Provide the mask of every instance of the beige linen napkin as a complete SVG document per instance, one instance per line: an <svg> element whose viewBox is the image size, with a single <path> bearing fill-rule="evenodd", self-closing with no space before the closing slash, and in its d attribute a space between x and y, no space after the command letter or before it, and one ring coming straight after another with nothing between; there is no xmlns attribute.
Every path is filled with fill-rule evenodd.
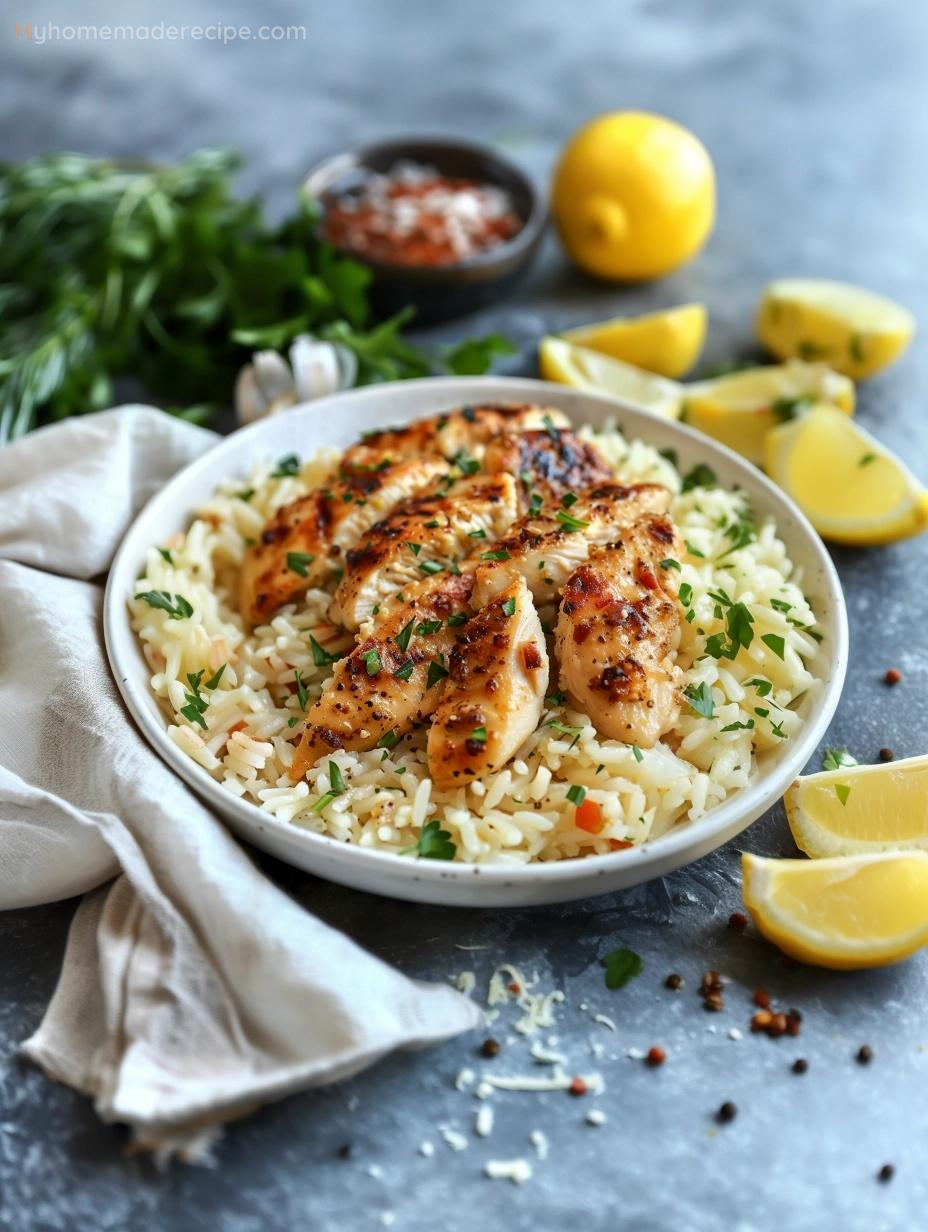
<svg viewBox="0 0 928 1232"><path fill-rule="evenodd" d="M347 1077L395 1048L435 1043L477 1025L479 1009L449 987L412 982L303 910L263 876L220 824L145 743L121 704L102 647L100 579L134 513L176 470L211 446L216 437L150 408L132 406L46 428L0 451L0 908L27 906L89 891L74 918L59 984L41 1025L23 1049L51 1075L91 1095L101 1118L128 1123L141 1144L191 1155L203 1142L204 1127L284 1094Z"/></svg>

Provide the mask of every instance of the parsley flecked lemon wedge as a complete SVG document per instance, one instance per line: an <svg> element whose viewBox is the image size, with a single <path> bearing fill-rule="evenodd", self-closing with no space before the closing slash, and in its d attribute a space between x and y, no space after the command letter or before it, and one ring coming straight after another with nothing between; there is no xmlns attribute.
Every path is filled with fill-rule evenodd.
<svg viewBox="0 0 928 1232"><path fill-rule="evenodd" d="M845 544L865 546L895 542L923 532L928 526L928 493L900 460L840 410L819 404L800 417L768 432L765 443L765 464L770 477L794 499L823 538Z"/></svg>
<svg viewBox="0 0 928 1232"><path fill-rule="evenodd" d="M791 831L799 849L814 858L867 854L892 850L928 850L928 755L885 764L869 765L840 765L834 769L798 778L785 793L784 802Z"/></svg>
<svg viewBox="0 0 928 1232"><path fill-rule="evenodd" d="M564 331L560 336L570 342L669 378L678 378L692 368L701 353L707 329L707 314L704 304L692 303L674 308L635 317L620 317Z"/></svg>
<svg viewBox="0 0 928 1232"><path fill-rule="evenodd" d="M759 341L780 359L796 357L808 360L821 360L856 380L865 379L889 365L905 351L914 334L915 322L910 312L888 298L847 283L814 279L782 279L769 284L763 294L758 310L756 327Z"/></svg>
<svg viewBox="0 0 928 1232"><path fill-rule="evenodd" d="M751 368L712 379L691 383L686 386L683 420L740 453L756 464L764 461L764 443L767 432L782 423L790 421L815 402L826 401L850 415L855 407L854 385L850 379L824 364L795 360L782 364Z"/></svg>
<svg viewBox="0 0 928 1232"><path fill-rule="evenodd" d="M759 931L782 950L800 961L830 968L848 970L886 965L903 960L928 942L928 852L889 852L814 860L769 859L743 854L743 898Z"/></svg>
<svg viewBox="0 0 928 1232"><path fill-rule="evenodd" d="M554 336L545 336L539 345L539 363L541 375L547 380L612 396L628 404L668 419L679 418L683 401L684 385Z"/></svg>

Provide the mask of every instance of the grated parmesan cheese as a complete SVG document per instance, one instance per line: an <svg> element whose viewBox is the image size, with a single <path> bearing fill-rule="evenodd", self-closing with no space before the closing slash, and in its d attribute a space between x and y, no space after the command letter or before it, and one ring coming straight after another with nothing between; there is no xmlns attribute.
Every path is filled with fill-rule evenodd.
<svg viewBox="0 0 928 1232"><path fill-rule="evenodd" d="M742 1032L737 1027L733 1027L729 1030L728 1035L729 1039L736 1041L740 1041L742 1038Z"/></svg>
<svg viewBox="0 0 928 1232"><path fill-rule="evenodd" d="M475 1131L478 1136L483 1137L489 1136L492 1131L494 1122L494 1115L493 1108L489 1105L485 1104L478 1109L475 1118Z"/></svg>
<svg viewBox="0 0 928 1232"><path fill-rule="evenodd" d="M555 1026L554 1006L564 1001L564 994L559 989L545 994L530 991L538 984L538 976L534 972L531 982L513 964L503 963L493 973L489 982L487 1004L491 1007L502 1005L513 999L524 1013L514 1026L515 1031L523 1035L530 1035L542 1028Z"/></svg>
<svg viewBox="0 0 928 1232"><path fill-rule="evenodd" d="M539 1041L534 1041L530 1047L530 1054L535 1061L541 1064L562 1065L566 1063L566 1058L560 1053L544 1047Z"/></svg>
<svg viewBox="0 0 928 1232"><path fill-rule="evenodd" d="M460 973L456 978L456 986L459 991L466 995L470 995L476 987L476 977L473 971L467 970Z"/></svg>
<svg viewBox="0 0 928 1232"><path fill-rule="evenodd" d="M420 1154L425 1158L429 1158L433 1157L435 1148L432 1142L426 1140L421 1143L418 1149Z"/></svg>
<svg viewBox="0 0 928 1232"><path fill-rule="evenodd" d="M455 1151L461 1151L466 1149L468 1145L468 1140L464 1135L450 1126L446 1125L440 1127L440 1134L448 1146Z"/></svg>
<svg viewBox="0 0 928 1232"><path fill-rule="evenodd" d="M515 1184L521 1184L530 1179L532 1175L532 1168L530 1163L521 1157L513 1160L487 1160L484 1170L487 1176L492 1179L502 1179L509 1180Z"/></svg>
<svg viewBox="0 0 928 1232"><path fill-rule="evenodd" d="M488 1075L482 1080L493 1088L501 1090L529 1092L539 1092L569 1089L574 1080L575 1075L568 1075L557 1063L553 1068L551 1075L543 1077L530 1074L526 1075ZM601 1074L594 1073L580 1076L590 1091L601 1093L606 1088Z"/></svg>
<svg viewBox="0 0 928 1232"><path fill-rule="evenodd" d="M474 1091L476 1098L483 1100L487 1099L493 1092L493 1087L489 1082L482 1080L477 1086Z"/></svg>
<svg viewBox="0 0 928 1232"><path fill-rule="evenodd" d="M605 1014L596 1013L593 1017L593 1021L602 1025L614 1032L617 1030L614 1020Z"/></svg>
<svg viewBox="0 0 928 1232"><path fill-rule="evenodd" d="M593 1108L588 1111L585 1118L587 1123L592 1126L601 1126L606 1122L607 1118L605 1113L601 1109Z"/></svg>
<svg viewBox="0 0 928 1232"><path fill-rule="evenodd" d="M550 1144L548 1139L544 1132L537 1128L529 1133L529 1141L535 1149L537 1156L539 1160L545 1160L548 1156Z"/></svg>
<svg viewBox="0 0 928 1232"><path fill-rule="evenodd" d="M459 1091L465 1091L468 1087L472 1085L476 1077L475 1073L472 1069L464 1068L457 1075L454 1082L455 1088Z"/></svg>

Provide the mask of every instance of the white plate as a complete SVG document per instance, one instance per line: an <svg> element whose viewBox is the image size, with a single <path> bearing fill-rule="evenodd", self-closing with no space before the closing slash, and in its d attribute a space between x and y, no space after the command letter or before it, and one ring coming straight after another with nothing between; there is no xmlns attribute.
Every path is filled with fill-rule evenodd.
<svg viewBox="0 0 928 1232"><path fill-rule="evenodd" d="M733 452L685 426L630 409L609 398L539 381L490 377L431 379L367 387L315 402L259 422L227 438L172 479L141 512L122 543L111 570L105 598L105 635L110 664L129 710L156 751L239 836L295 866L340 883L389 896L429 903L496 907L564 901L635 885L694 861L728 841L775 803L812 754L835 710L845 676L848 640L846 611L839 579L821 540L800 511L756 469ZM682 469L708 462L726 487L741 486L760 515L772 514L793 561L803 569L803 590L810 596L824 637L812 670L825 682L821 691L799 708L806 722L799 736L766 756L755 781L694 822L685 823L645 845L602 856L521 866L483 866L414 859L357 847L295 827L230 794L167 738L165 719L149 686L149 674L125 606L149 547L186 528L192 513L222 479L247 475L254 463L296 451L304 457L323 445L348 446L364 429L406 422L459 405L482 401L542 402L563 409L575 423L597 425L614 416L626 434L678 452Z"/></svg>

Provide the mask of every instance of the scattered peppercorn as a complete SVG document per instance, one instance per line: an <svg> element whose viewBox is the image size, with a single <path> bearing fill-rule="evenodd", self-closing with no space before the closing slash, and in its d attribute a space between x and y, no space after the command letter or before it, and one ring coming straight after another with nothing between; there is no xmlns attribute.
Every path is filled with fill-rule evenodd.
<svg viewBox="0 0 928 1232"><path fill-rule="evenodd" d="M348 1159L352 1156L353 1150L352 1144L349 1142L345 1142L337 1149L337 1156L342 1159Z"/></svg>
<svg viewBox="0 0 928 1232"><path fill-rule="evenodd" d="M707 970L703 975L700 987L700 991L704 1001L704 1005L707 1010L718 1012L724 1008L724 1003L722 995L724 985L720 973L713 970Z"/></svg>
<svg viewBox="0 0 928 1232"><path fill-rule="evenodd" d="M900 670L896 668L890 668L886 673L884 678L887 685L893 686L899 683L902 679L902 674Z"/></svg>
<svg viewBox="0 0 928 1232"><path fill-rule="evenodd" d="M756 1006L763 1009L770 1009L770 999L769 995L765 990L758 988L753 995L753 1001Z"/></svg>
<svg viewBox="0 0 928 1232"><path fill-rule="evenodd" d="M760 1010L754 1014L751 1020L751 1028L752 1032L762 1032L768 1029L773 1019L773 1014L768 1010Z"/></svg>
<svg viewBox="0 0 928 1232"><path fill-rule="evenodd" d="M483 1042L480 1048L481 1055L487 1058L492 1058L500 1054L501 1047L498 1041L492 1038L486 1038Z"/></svg>
<svg viewBox="0 0 928 1232"><path fill-rule="evenodd" d="M802 1058L797 1058L794 1062L791 1068L793 1073L799 1075L806 1073L808 1069L808 1063L806 1059Z"/></svg>
<svg viewBox="0 0 928 1232"><path fill-rule="evenodd" d="M683 977L677 973L671 973L666 978L664 982L666 988L670 990L676 991L683 987Z"/></svg>
<svg viewBox="0 0 928 1232"><path fill-rule="evenodd" d="M873 1058L873 1049L867 1044L861 1046L856 1055L856 1059L859 1064L865 1065L870 1063Z"/></svg>
<svg viewBox="0 0 928 1232"><path fill-rule="evenodd" d="M653 1068L661 1065L666 1061L666 1052L661 1046L652 1046L648 1051L646 1058L646 1063Z"/></svg>
<svg viewBox="0 0 928 1232"><path fill-rule="evenodd" d="M879 750L879 757L882 762L891 762L894 758L894 753L892 749L888 747L884 747Z"/></svg>
<svg viewBox="0 0 928 1232"><path fill-rule="evenodd" d="M728 925L731 929L738 931L744 931L748 924L748 918L743 912L734 912L729 916Z"/></svg>
<svg viewBox="0 0 928 1232"><path fill-rule="evenodd" d="M893 1165L889 1163L885 1163L880 1169L877 1175L878 1182L887 1183L893 1178L895 1170Z"/></svg>
<svg viewBox="0 0 928 1232"><path fill-rule="evenodd" d="M800 1032L802 1017L801 1013L795 1009L790 1009L786 1015L787 1025L787 1034L792 1037L796 1037Z"/></svg>
<svg viewBox="0 0 928 1232"><path fill-rule="evenodd" d="M704 1005L707 1010L715 1012L721 1012L724 1008L724 1002L722 996L718 993L708 993L704 998Z"/></svg>
<svg viewBox="0 0 928 1232"><path fill-rule="evenodd" d="M729 1123L733 1121L737 1114L737 1109L735 1104L730 1101L726 1101L718 1109L716 1115L716 1119L718 1123L723 1124Z"/></svg>
<svg viewBox="0 0 928 1232"><path fill-rule="evenodd" d="M573 1096L581 1096L587 1093L588 1089L587 1083L580 1077L576 1075L572 1080L568 1090L569 1094Z"/></svg>

